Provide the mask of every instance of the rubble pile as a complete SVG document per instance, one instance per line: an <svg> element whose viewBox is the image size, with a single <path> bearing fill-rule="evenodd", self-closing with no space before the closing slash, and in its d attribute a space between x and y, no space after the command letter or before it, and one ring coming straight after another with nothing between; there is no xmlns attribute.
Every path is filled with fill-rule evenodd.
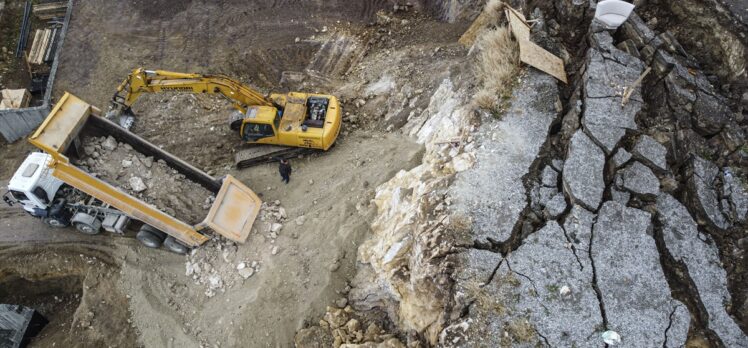
<svg viewBox="0 0 748 348"><path fill-rule="evenodd" d="M155 206L160 210L180 220L193 224L201 222L206 215L215 197L212 193L200 185L188 179L176 170L171 168L162 160L155 160L136 151L128 144L118 143L113 136L105 137L88 137L83 140L83 150L84 154L77 164L84 170L114 186Z"/></svg>
<svg viewBox="0 0 748 348"><path fill-rule="evenodd" d="M237 244L220 236L216 236L200 248L193 249L188 255L185 264L185 275L190 278L197 284L205 286L205 293L206 297L212 297L248 280L262 269L263 261L250 259L241 254ZM278 246L274 243L282 231L283 225L287 220L286 210L281 206L279 201L263 202L254 228L251 233L263 235L268 243L272 255L278 254Z"/></svg>
<svg viewBox="0 0 748 348"><path fill-rule="evenodd" d="M294 342L297 347L353 347L361 345L363 347L406 348L394 335L387 333L377 324L373 322L366 325L362 324L363 319L357 316L355 311L349 305L343 308L327 307L326 313L320 321L318 326L313 326L310 328L301 330L296 336Z"/></svg>

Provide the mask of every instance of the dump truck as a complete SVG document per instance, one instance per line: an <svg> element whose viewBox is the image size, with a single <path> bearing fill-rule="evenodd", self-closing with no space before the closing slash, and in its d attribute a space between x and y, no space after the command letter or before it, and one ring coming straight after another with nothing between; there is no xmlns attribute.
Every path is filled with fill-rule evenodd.
<svg viewBox="0 0 748 348"><path fill-rule="evenodd" d="M185 73L137 68L132 71L119 86L113 97L107 117L128 129L136 118L131 108L140 95L147 93L160 93L169 92L219 95L231 102L236 111L232 115L228 121L230 129L236 131L243 142L252 145L236 153L235 163L238 168L245 168L253 165L291 158L317 151L326 151L334 145L341 128L342 111L338 99L333 95L295 92L285 93L270 93L267 97L255 89L229 77L220 75Z"/></svg>
<svg viewBox="0 0 748 348"><path fill-rule="evenodd" d="M102 116L101 110L67 92L53 108L48 116L28 141L42 151L29 154L10 180L4 201L10 205L19 205L30 215L41 219L49 226L59 228L71 226L85 234L99 234L102 230L112 233L122 234L140 225L135 237L148 247L155 248L162 246L177 253L183 253L208 241L210 231L214 232L239 243L245 243L262 203L254 192L230 175L218 179L211 176ZM204 219L193 225L172 216L143 200L75 165L71 160L83 157L82 137L109 136L143 154L165 162L170 168L214 194L215 198Z"/></svg>

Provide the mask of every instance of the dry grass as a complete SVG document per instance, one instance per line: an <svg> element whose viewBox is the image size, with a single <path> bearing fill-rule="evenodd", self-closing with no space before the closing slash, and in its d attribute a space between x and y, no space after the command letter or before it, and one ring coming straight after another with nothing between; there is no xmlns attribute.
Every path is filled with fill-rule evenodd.
<svg viewBox="0 0 748 348"><path fill-rule="evenodd" d="M476 41L477 57L476 76L481 84L481 88L475 95L473 100L476 106L493 111L500 111L502 105L511 93L511 88L519 70L519 45L512 37L510 31L506 26L496 28L483 31Z"/></svg>
<svg viewBox="0 0 748 348"><path fill-rule="evenodd" d="M473 45L478 35L487 28L497 27L500 23L503 17L503 12L505 5L501 0L489 0L481 13L474 21L461 37L458 41L466 47L469 47Z"/></svg>

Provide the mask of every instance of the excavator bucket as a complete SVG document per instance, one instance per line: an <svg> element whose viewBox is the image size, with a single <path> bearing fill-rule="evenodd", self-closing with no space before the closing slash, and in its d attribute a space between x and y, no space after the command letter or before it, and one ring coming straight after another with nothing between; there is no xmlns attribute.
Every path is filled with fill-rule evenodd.
<svg viewBox="0 0 748 348"><path fill-rule="evenodd" d="M223 183L209 212L203 223L219 234L233 241L240 243L244 243L248 237L254 222L259 212L262 202L254 192L232 176L228 175L224 178Z"/></svg>

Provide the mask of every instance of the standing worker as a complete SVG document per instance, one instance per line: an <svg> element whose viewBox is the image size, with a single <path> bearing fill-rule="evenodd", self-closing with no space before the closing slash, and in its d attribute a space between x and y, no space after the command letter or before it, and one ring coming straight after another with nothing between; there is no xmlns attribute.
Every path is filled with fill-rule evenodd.
<svg viewBox="0 0 748 348"><path fill-rule="evenodd" d="M287 159L281 159L280 162L279 167L279 171L282 178L282 181L288 184L292 170L292 169Z"/></svg>

